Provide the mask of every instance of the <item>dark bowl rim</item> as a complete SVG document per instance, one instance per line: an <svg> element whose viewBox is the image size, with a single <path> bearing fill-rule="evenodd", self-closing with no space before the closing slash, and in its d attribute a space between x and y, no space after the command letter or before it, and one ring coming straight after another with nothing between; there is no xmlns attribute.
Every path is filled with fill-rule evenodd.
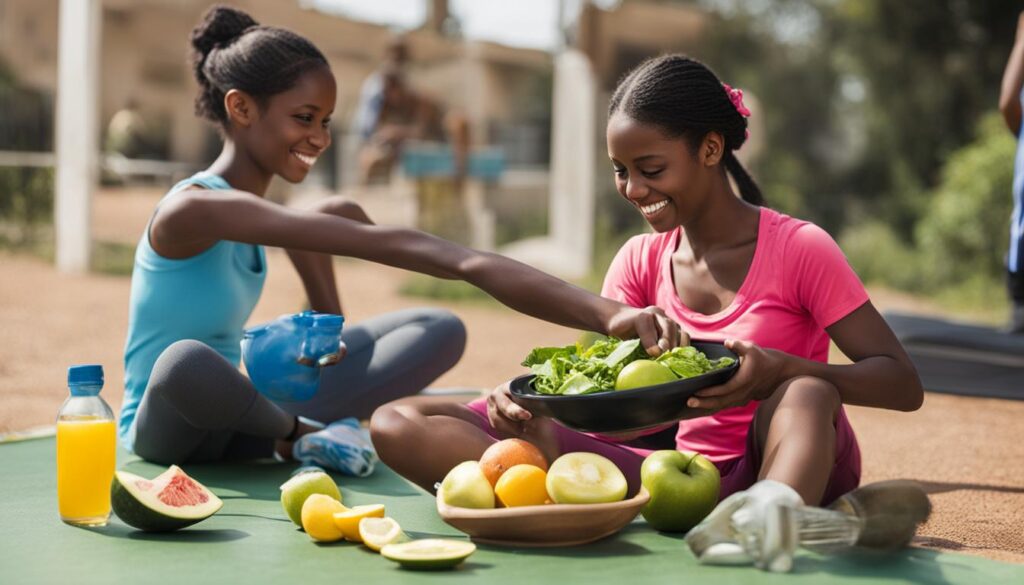
<svg viewBox="0 0 1024 585"><path fill-rule="evenodd" d="M532 373L528 373L517 376L510 381L510 392L517 397L523 397L530 400L550 401L592 399L602 397L614 397L618 399L626 399L630 397L670 386L678 385L682 382L693 382L709 376L720 375L724 372L730 372L739 368L739 356L724 346L724 342L720 342L700 340L691 340L691 344L715 345L722 346L736 361L730 366L688 378L682 378L665 383L626 390L612 390L583 394L572 395L546 394L539 393L534 390L528 393L517 391L514 383L525 378L533 379L536 375ZM532 388L528 381L526 386ZM732 378L731 374L727 379Z"/></svg>

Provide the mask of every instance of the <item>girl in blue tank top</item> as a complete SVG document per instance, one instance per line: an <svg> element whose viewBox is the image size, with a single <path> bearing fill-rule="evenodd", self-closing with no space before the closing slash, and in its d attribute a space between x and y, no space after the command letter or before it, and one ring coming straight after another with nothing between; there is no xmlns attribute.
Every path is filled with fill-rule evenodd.
<svg viewBox="0 0 1024 585"><path fill-rule="evenodd" d="M375 457L369 438L352 417L367 418L381 404L419 391L460 359L466 334L460 320L446 310L420 309L387 314L344 328L340 362L323 369L319 394L304 403L270 402L238 371L241 331L260 295L266 273L263 245L285 248L303 283L312 310L341 314L331 256L350 256L443 278L469 281L515 310L562 325L624 337L639 337L652 355L686 340L676 324L655 308L638 309L604 299L502 256L472 250L415 230L375 225L358 205L340 198L325 199L312 210L295 210L263 199L274 174L294 184L303 180L330 143L329 123L336 101L336 82L324 56L306 39L288 30L260 25L241 10L220 6L212 8L192 33L194 73L199 86L195 112L218 127L225 145L211 168L176 185L158 205L138 246L132 280L129 329L126 345L126 386L119 431L125 444L141 456L164 464L279 454L361 475L372 470Z"/></svg>

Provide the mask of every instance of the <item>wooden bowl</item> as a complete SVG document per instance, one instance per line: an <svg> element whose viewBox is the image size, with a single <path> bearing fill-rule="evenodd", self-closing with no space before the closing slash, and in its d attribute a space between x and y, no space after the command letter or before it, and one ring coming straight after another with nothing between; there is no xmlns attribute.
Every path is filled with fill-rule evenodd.
<svg viewBox="0 0 1024 585"><path fill-rule="evenodd" d="M585 544L614 534L633 521L651 497L643 487L631 498L622 501L602 504L556 504L488 509L473 509L449 506L437 497L437 511L445 522L470 536L476 542L505 546L526 547L561 547Z"/></svg>

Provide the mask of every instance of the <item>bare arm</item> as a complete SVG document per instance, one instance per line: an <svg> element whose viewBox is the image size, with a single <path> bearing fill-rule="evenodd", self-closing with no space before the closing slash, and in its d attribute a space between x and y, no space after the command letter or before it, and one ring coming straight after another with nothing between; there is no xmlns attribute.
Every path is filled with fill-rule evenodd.
<svg viewBox="0 0 1024 585"><path fill-rule="evenodd" d="M303 283L311 309L321 312L343 314L343 309L335 277L333 257L331 255L296 249L286 249L287 253ZM359 204L347 197L335 196L321 200L309 210L316 212L329 214L368 224L374 223Z"/></svg>
<svg viewBox="0 0 1024 585"><path fill-rule="evenodd" d="M923 402L923 390L916 369L899 341L872 303L868 302L826 330L837 346L854 363L846 365L833 365L792 357L783 375L787 379L800 375L812 375L832 382L838 389L845 404L909 411L917 410Z"/></svg>
<svg viewBox="0 0 1024 585"><path fill-rule="evenodd" d="M915 368L898 340L873 305L868 302L825 330L836 344L854 363L846 365L827 364L801 358L775 350L766 350L748 342L733 341L729 346L741 356L741 368L729 382L697 393L697 399L691 399L690 407L713 410L745 404L751 400L760 400L769 397L782 382L800 376L813 376L831 382L839 391L843 403L913 412L922 405L923 390Z"/></svg>
<svg viewBox="0 0 1024 585"><path fill-rule="evenodd" d="M1020 131L1022 112L1020 99L1022 88L1024 88L1024 11L1019 16L1015 42L1010 54L1002 79L999 104L1000 110L1008 127L1015 135Z"/></svg>
<svg viewBox="0 0 1024 585"><path fill-rule="evenodd" d="M156 243L166 240L178 248L204 249L220 239L359 258L443 278L464 280L482 289L513 309L561 325L627 337L639 336L648 350L656 356L664 348L679 344L679 327L656 308L636 309L595 295L523 264L499 255L472 250L416 230L367 224L330 214L286 208L245 192L196 190L186 192L162 205L155 216L150 237Z"/></svg>

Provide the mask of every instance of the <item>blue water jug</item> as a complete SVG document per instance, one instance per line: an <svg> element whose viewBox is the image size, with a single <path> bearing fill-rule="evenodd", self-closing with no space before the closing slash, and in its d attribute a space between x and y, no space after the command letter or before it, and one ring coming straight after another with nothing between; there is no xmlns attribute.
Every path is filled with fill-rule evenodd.
<svg viewBox="0 0 1024 585"><path fill-rule="evenodd" d="M305 311L301 313L281 316L273 321L247 328L244 333L241 345L242 356L249 376L257 390L272 400L283 401L304 401L314 397L319 387L321 368L316 366L322 358L338 353L340 335L344 319L341 315Z"/></svg>

